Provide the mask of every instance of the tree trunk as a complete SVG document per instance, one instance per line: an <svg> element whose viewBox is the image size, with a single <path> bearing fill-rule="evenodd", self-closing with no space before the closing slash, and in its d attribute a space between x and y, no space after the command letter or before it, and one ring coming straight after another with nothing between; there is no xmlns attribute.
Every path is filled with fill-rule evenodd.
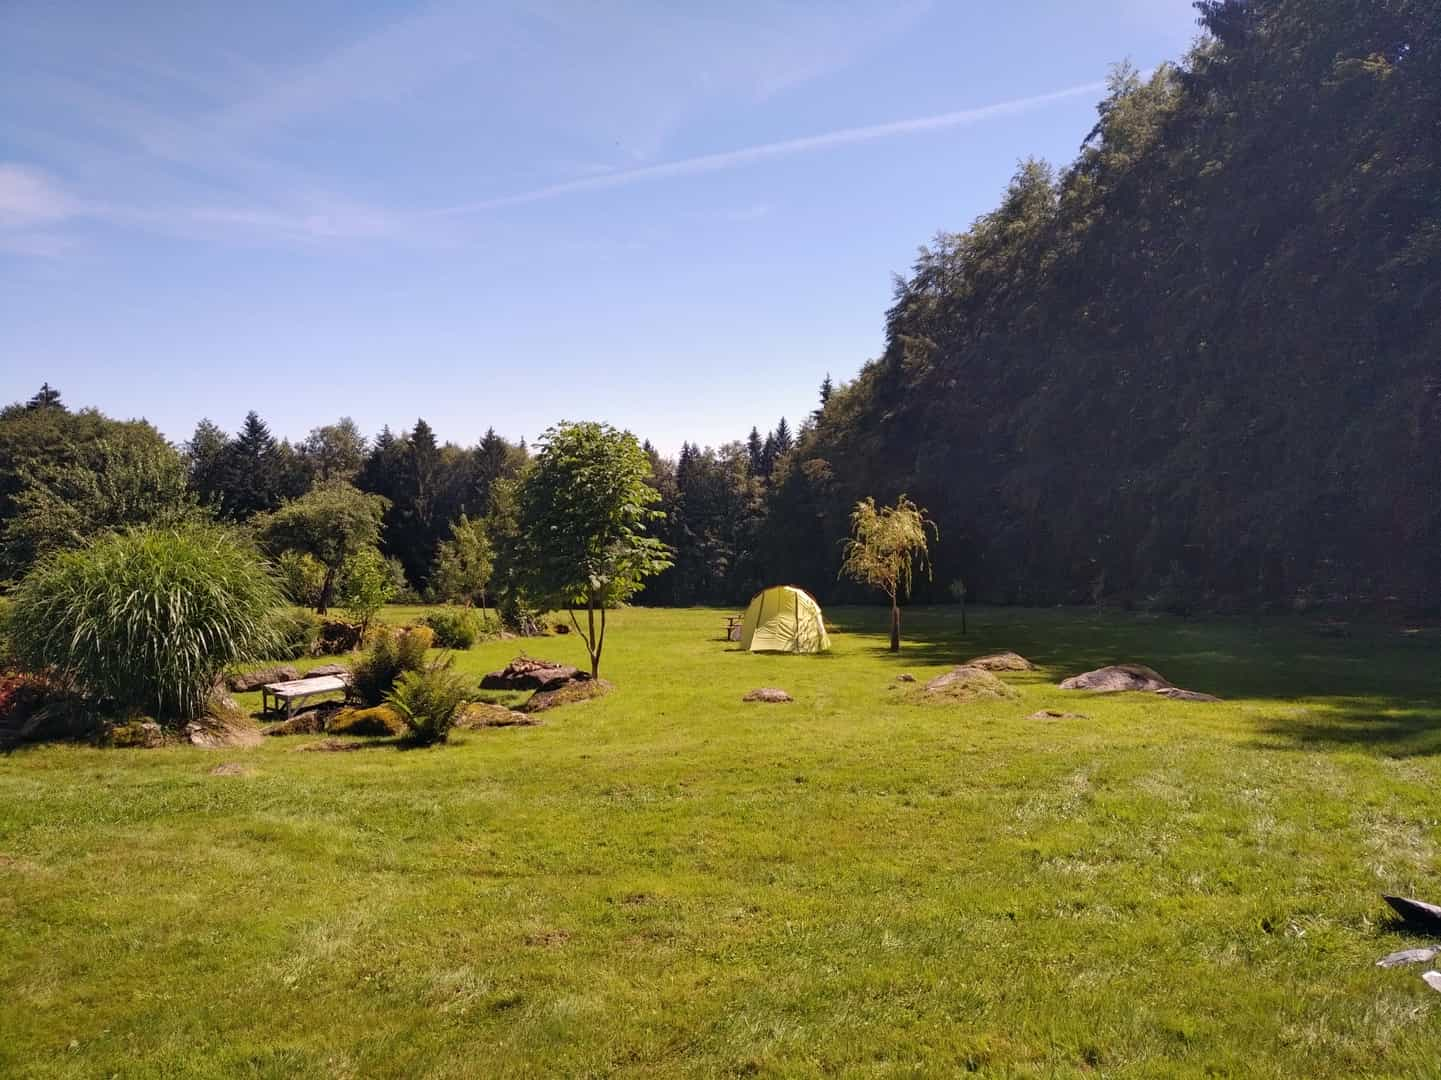
<svg viewBox="0 0 1441 1080"><path fill-rule="evenodd" d="M328 608L333 597L334 584L336 575L335 569L327 566L324 577L321 590L317 604L317 614L324 615L328 613Z"/></svg>
<svg viewBox="0 0 1441 1080"><path fill-rule="evenodd" d="M593 679L598 679L599 657L599 642L597 641L594 614L593 597L588 596L587 603L589 634L587 641L587 647L591 662L591 675Z"/></svg>
<svg viewBox="0 0 1441 1080"><path fill-rule="evenodd" d="M960 599L961 611L961 630L963 637L967 633L966 610L966 601L963 593Z"/></svg>
<svg viewBox="0 0 1441 1080"><path fill-rule="evenodd" d="M895 652L899 652L900 648L900 636L901 620L899 607L897 602L893 599L891 614L891 624L890 651Z"/></svg>

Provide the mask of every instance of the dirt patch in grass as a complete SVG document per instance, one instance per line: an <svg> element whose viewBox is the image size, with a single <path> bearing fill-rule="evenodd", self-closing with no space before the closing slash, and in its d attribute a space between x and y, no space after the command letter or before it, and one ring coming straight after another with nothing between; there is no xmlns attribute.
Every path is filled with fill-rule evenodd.
<svg viewBox="0 0 1441 1080"><path fill-rule="evenodd" d="M238 762L227 762L216 766L209 771L209 775L220 777L247 777L255 774L252 770Z"/></svg>
<svg viewBox="0 0 1441 1080"><path fill-rule="evenodd" d="M364 742L335 739L326 739L318 742L305 744L296 748L297 751L306 752L346 752L364 749L368 744Z"/></svg>

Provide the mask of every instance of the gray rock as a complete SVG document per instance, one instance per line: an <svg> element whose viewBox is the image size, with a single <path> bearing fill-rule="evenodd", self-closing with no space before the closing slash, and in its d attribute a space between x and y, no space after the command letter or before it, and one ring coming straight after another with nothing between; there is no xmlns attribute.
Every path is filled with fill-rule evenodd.
<svg viewBox="0 0 1441 1080"><path fill-rule="evenodd" d="M914 675L909 673L903 673L896 676L896 681L900 682L911 683L917 682Z"/></svg>
<svg viewBox="0 0 1441 1080"><path fill-rule="evenodd" d="M335 663L327 663L312 668L305 673L306 677L337 676L343 676L351 674L349 667L343 664Z"/></svg>
<svg viewBox="0 0 1441 1080"><path fill-rule="evenodd" d="M1102 693L1109 693L1133 691L1155 691L1174 688L1172 684L1155 670L1140 664L1125 663L1101 668L1065 679L1058 685L1065 690L1084 690Z"/></svg>
<svg viewBox="0 0 1441 1080"><path fill-rule="evenodd" d="M300 678L299 670L290 664L251 672L231 674L226 681L226 686L231 692L238 693L252 692L270 684L294 680Z"/></svg>
<svg viewBox="0 0 1441 1080"><path fill-rule="evenodd" d="M1210 703L1222 701L1222 699L1210 694L1173 687L1168 687L1153 691L1156 695L1175 700Z"/></svg>

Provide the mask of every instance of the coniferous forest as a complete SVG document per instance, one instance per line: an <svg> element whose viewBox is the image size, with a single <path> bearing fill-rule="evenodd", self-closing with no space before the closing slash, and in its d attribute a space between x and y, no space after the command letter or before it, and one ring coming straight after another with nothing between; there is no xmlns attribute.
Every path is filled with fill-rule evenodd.
<svg viewBox="0 0 1441 1080"><path fill-rule="evenodd" d="M795 582L825 600L861 596L837 577L850 510L860 498L911 495L938 523L932 579L916 581L917 600L944 600L961 593L992 603L1124 603L1174 610L1255 610L1339 604L1435 612L1441 605L1441 11L1435 0L1208 0L1197 5L1203 32L1191 54L1150 74L1117 67L1092 129L1069 166L1024 161L996 208L960 232L939 232L895 286L884 351L848 381L824 380L812 415L763 419L739 441L711 449L686 444L673 460L649 449L674 566L647 584L642 604L739 603L764 584ZM324 481L345 480L388 499L381 547L419 594L430 588L438 547L461 516L485 521L497 554L493 590L505 592L505 540L528 450L490 430L473 447L439 443L426 422L368 437L347 420L319 427L297 445L274 437L254 412L234 435L203 420L183 447L171 447L148 425L72 409L49 387L0 416L0 580L18 578L44 548L103 528L203 514L243 523Z"/></svg>

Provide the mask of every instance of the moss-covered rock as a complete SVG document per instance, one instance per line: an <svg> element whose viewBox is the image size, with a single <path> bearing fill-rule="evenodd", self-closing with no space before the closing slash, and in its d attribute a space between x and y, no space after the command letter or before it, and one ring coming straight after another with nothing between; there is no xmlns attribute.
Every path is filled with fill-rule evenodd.
<svg viewBox="0 0 1441 1080"><path fill-rule="evenodd" d="M327 729L330 734L379 736L400 736L407 733L407 726L399 714L388 706L381 705L369 708L349 708L340 710L331 717Z"/></svg>

